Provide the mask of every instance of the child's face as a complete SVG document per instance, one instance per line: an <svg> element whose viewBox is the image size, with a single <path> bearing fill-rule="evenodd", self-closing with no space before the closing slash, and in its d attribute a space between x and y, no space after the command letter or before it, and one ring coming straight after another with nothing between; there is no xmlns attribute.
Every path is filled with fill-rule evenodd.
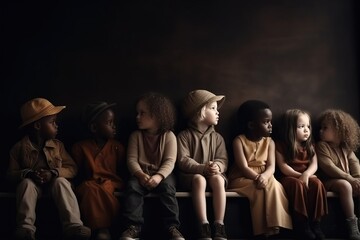
<svg viewBox="0 0 360 240"><path fill-rule="evenodd" d="M153 133L156 133L158 129L158 125L156 120L157 119L153 117L149 111L148 108L147 104L143 101L139 101L137 104L136 109L137 113L136 117L136 121L139 129L142 130L146 130Z"/></svg>
<svg viewBox="0 0 360 240"><path fill-rule="evenodd" d="M253 122L253 129L256 135L257 135L260 137L269 137L272 132L272 123L271 125L272 117L272 113L270 109L263 109L259 111L257 119Z"/></svg>
<svg viewBox="0 0 360 240"><path fill-rule="evenodd" d="M115 137L116 133L115 116L113 110L109 109L107 109L98 116L95 122L96 126L96 134L101 137L106 139L110 139Z"/></svg>
<svg viewBox="0 0 360 240"><path fill-rule="evenodd" d="M205 107L204 116L204 123L205 123L210 126L211 125L217 125L219 120L219 113L217 109L217 102L213 102L209 104Z"/></svg>
<svg viewBox="0 0 360 240"><path fill-rule="evenodd" d="M296 132L296 141L301 142L303 142L310 138L311 132L310 119L308 115L306 114L302 114L298 117L297 121Z"/></svg>
<svg viewBox="0 0 360 240"><path fill-rule="evenodd" d="M328 121L324 121L321 123L320 134L320 139L323 141L327 142L334 143L338 142L338 139L337 132L334 125Z"/></svg>
<svg viewBox="0 0 360 240"><path fill-rule="evenodd" d="M46 116L40 119L36 124L38 127L39 132L42 137L47 140L50 139L54 139L56 136L58 132L58 126L56 122L57 117L56 113L55 115L52 115Z"/></svg>

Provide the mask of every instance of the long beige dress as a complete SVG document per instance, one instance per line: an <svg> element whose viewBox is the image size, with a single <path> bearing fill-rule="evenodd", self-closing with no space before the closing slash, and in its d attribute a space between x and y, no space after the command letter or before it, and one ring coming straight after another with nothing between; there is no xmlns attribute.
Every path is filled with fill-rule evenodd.
<svg viewBox="0 0 360 240"><path fill-rule="evenodd" d="M267 234L272 228L277 227L292 229L292 223L288 208L288 202L283 186L272 176L269 180L265 189L260 189L256 188L255 181L244 177L241 172L241 171L235 162L234 164L230 169L228 178L229 180L228 191L235 191L247 197L250 202L253 230L254 235ZM256 172L260 174L265 171L266 163L268 156L268 150L271 139L270 137L264 138L258 142L253 142L249 140L243 135L239 135L238 137L242 143L245 156L249 166Z"/></svg>

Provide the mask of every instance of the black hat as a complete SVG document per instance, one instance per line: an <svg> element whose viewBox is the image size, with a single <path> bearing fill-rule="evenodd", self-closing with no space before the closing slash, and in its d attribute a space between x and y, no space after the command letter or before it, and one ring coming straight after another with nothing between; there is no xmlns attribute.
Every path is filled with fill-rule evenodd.
<svg viewBox="0 0 360 240"><path fill-rule="evenodd" d="M84 110L83 113L82 118L83 122L87 124L88 125L92 123L96 118L98 116L103 112L108 109L116 105L116 103L113 103L109 104L106 102L101 101L99 102L95 102L87 105Z"/></svg>

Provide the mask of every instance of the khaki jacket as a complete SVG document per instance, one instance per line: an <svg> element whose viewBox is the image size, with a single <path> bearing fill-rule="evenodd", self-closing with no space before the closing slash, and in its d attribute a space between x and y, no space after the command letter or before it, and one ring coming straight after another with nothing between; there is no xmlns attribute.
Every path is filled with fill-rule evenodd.
<svg viewBox="0 0 360 240"><path fill-rule="evenodd" d="M14 145L10 151L10 156L9 165L7 173L8 177L13 181L19 181L25 178L26 174L33 170L37 170L34 168L38 159L39 152L32 144L27 135ZM56 139L47 140L43 150L48 164L49 170L56 170L59 177L63 177L69 179L73 178L77 173L77 167L71 156L67 152L62 142Z"/></svg>
<svg viewBox="0 0 360 240"><path fill-rule="evenodd" d="M177 138L178 142L178 156L177 165L179 170L178 174L180 183L184 189L189 189L194 174L203 174L205 166L211 161L212 161L218 165L223 176L226 182L225 173L228 167L228 156L224 139L220 134L216 132L213 126L209 127L205 133L202 133L193 126L191 124L188 129L184 130L178 134Z"/></svg>

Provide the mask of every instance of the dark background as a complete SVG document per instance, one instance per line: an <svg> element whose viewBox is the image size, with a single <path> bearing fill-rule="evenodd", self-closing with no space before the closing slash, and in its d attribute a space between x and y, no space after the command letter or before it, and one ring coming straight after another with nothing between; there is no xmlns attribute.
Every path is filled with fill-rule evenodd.
<svg viewBox="0 0 360 240"><path fill-rule="evenodd" d="M59 115L59 138L69 147L76 141L84 137L85 130L79 119L82 108L89 102L100 100L117 103L119 139L125 143L131 131L136 128L134 103L137 97L147 91L159 91L171 98L178 108L186 93L194 89L206 89L215 93L226 95L226 102L220 110L220 120L217 128L229 146L234 135L236 110L243 101L250 99L260 99L270 104L275 118L289 108L301 108L309 111L315 120L317 115L326 108L341 108L359 119L359 19L356 15L359 11L359 1L353 0L242 0L236 1L52 1L1 2L1 71L0 96L2 123L0 150L0 168L2 173L7 166L9 148L22 137L18 127L21 123L19 109L24 102L35 97L45 97L55 105L67 105L66 109ZM180 112L176 131L184 127Z"/></svg>

